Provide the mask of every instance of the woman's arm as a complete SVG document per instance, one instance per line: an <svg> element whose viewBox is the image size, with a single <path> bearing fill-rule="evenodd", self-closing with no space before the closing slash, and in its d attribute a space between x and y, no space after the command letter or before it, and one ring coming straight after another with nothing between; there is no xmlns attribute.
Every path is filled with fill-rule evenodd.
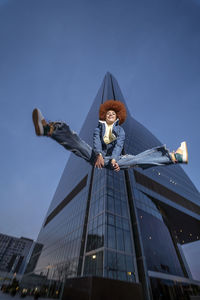
<svg viewBox="0 0 200 300"><path fill-rule="evenodd" d="M97 156L97 158L95 163L95 167L100 168L104 167L104 160L103 156L102 145L100 135L100 128L98 127L94 130L93 139L93 147L94 151Z"/></svg>
<svg viewBox="0 0 200 300"><path fill-rule="evenodd" d="M96 155L101 154L99 153L103 154L102 147L102 145L100 135L100 128L98 127L96 128L95 128L93 136L93 148Z"/></svg>
<svg viewBox="0 0 200 300"><path fill-rule="evenodd" d="M118 161L117 160L119 156L120 156L124 145L125 137L125 133L122 127L120 127L120 132L118 137L117 138L115 146L112 152L112 160Z"/></svg>

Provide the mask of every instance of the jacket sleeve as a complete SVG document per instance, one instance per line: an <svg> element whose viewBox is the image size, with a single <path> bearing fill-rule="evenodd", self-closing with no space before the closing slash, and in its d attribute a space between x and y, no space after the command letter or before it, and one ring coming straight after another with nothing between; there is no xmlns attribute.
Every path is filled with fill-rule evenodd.
<svg viewBox="0 0 200 300"><path fill-rule="evenodd" d="M96 155L100 153L103 155L102 146L100 135L100 128L98 127L96 128L95 128L93 136L93 149Z"/></svg>
<svg viewBox="0 0 200 300"><path fill-rule="evenodd" d="M121 126L119 136L117 138L115 146L112 152L112 159L115 159L117 162L117 160L119 157L122 151L124 145L125 137L125 133L122 127Z"/></svg>

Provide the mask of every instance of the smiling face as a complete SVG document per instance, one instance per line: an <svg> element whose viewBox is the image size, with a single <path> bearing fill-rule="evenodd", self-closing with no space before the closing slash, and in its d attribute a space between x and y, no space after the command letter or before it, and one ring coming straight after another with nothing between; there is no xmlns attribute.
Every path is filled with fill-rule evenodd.
<svg viewBox="0 0 200 300"><path fill-rule="evenodd" d="M106 123L109 125L113 124L116 120L117 118L117 116L115 112L116 111L110 110L108 112L107 110L106 117Z"/></svg>

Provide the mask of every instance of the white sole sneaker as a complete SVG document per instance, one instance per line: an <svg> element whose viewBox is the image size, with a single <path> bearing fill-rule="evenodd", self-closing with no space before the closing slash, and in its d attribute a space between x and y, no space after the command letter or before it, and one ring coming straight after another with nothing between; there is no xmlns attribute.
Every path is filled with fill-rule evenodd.
<svg viewBox="0 0 200 300"><path fill-rule="evenodd" d="M44 130L42 122L43 119L44 121L44 118L40 110L36 108L37 109L34 109L32 113L32 117L35 129L36 135L40 136L44 135Z"/></svg>
<svg viewBox="0 0 200 300"><path fill-rule="evenodd" d="M183 161L184 163L188 163L188 151L186 142L184 142L186 141L182 142L180 148L183 152L182 156L183 154Z"/></svg>

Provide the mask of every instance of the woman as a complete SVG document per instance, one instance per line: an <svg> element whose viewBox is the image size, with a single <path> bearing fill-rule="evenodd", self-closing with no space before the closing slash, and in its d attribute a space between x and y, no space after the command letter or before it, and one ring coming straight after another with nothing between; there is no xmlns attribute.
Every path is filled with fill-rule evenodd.
<svg viewBox="0 0 200 300"><path fill-rule="evenodd" d="M131 167L138 166L144 168L144 169L152 166L161 165L166 165L178 163L188 163L188 155L186 142L182 142L180 147L174 152L169 152L165 146L156 147L152 149L147 150L136 155L126 154L128 155L121 155L125 139L125 133L123 129L120 125L126 120L126 110L124 105L122 102L114 100L109 100L100 105L99 114L99 120L98 127L95 129L93 137L93 149L75 133L70 128L65 122L55 122L47 123L39 109L34 109L32 116L36 134L39 136L47 136L57 141L57 142L76 155L84 159L91 164L100 169L104 167L110 168L118 171L121 169L127 169Z"/></svg>

